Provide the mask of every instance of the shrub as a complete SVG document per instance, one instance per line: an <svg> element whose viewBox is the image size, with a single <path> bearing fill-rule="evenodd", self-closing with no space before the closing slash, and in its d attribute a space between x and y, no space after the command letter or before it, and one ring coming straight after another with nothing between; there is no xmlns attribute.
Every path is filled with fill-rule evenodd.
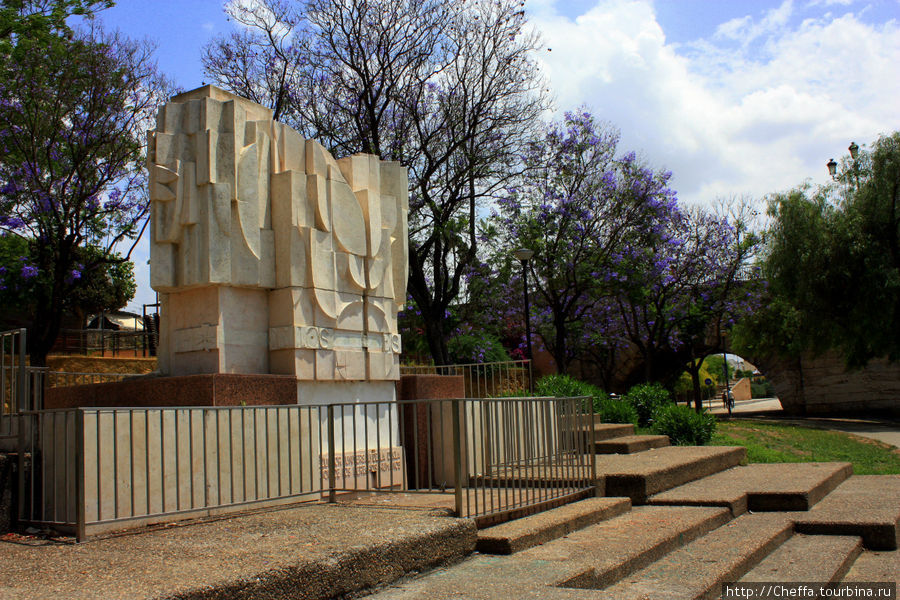
<svg viewBox="0 0 900 600"><path fill-rule="evenodd" d="M589 383L578 380L567 375L548 375L541 378L536 382L535 390L536 395L541 396L563 397L584 396L596 397L605 395L604 391Z"/></svg>
<svg viewBox="0 0 900 600"><path fill-rule="evenodd" d="M638 415L638 424L643 427L649 426L654 421L654 413L660 408L671 404L671 398L669 392L658 383L646 383L633 386L623 398L627 402L633 406Z"/></svg>
<svg viewBox="0 0 900 600"><path fill-rule="evenodd" d="M623 400L617 400L606 397L602 397L594 399L594 410L599 416L601 421L605 423L621 423L625 424L630 423L634 425L638 425L638 414L634 407L629 403Z"/></svg>
<svg viewBox="0 0 900 600"><path fill-rule="evenodd" d="M535 396L570 397L588 396L592 398L591 407L584 407L588 410L593 410L596 414L600 410L600 400L606 397L606 393L598 387L589 383L579 380L567 375L547 375L538 380L535 385Z"/></svg>
<svg viewBox="0 0 900 600"><path fill-rule="evenodd" d="M714 416L704 411L699 413L684 405L670 404L658 409L654 416L654 421L651 429L654 433L668 436L673 445L704 445L710 441L716 429L716 420Z"/></svg>

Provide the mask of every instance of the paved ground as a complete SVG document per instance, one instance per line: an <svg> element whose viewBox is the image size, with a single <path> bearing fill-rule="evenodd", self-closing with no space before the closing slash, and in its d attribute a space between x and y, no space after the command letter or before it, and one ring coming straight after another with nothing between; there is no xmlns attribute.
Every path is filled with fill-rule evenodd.
<svg viewBox="0 0 900 600"><path fill-rule="evenodd" d="M765 398L737 402L732 413L736 418L751 418L776 419L780 422L798 424L845 432L881 441L894 446L900 449L900 422L885 420L875 420L848 418L814 417L806 417L802 418L792 417L784 414L779 400L775 398ZM727 415L728 411L721 406L721 401L712 405L711 413L718 415Z"/></svg>
<svg viewBox="0 0 900 600"><path fill-rule="evenodd" d="M75 544L13 538L0 542L0 600L168 598L184 600L205 598L230 599L310 598L347 592L393 580L402 574L461 559L475 548L477 534L472 521L441 516L421 510L314 504L183 526L169 527L137 535L125 535Z"/></svg>

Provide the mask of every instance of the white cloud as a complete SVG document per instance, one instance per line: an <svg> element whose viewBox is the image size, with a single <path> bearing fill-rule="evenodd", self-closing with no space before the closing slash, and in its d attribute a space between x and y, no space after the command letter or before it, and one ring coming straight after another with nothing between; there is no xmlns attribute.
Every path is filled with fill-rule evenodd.
<svg viewBox="0 0 900 600"><path fill-rule="evenodd" d="M684 201L709 202L720 196L748 194L758 197L796 185L808 177L825 182L825 161L844 152L850 141L871 142L880 134L900 129L896 100L900 95L900 26L895 20L871 26L851 13L821 16L821 10L806 12L788 0L772 10L722 23L710 38L679 45L668 44L649 0L601 0L574 21L558 15L551 0L528 4L533 23L553 51L540 54L560 109L567 110L584 103L622 129L623 148L641 150L653 165L674 171L673 184Z"/></svg>
<svg viewBox="0 0 900 600"><path fill-rule="evenodd" d="M201 24L201 28L205 31L208 32L212 32L214 28L214 24L211 22L206 22Z"/></svg>

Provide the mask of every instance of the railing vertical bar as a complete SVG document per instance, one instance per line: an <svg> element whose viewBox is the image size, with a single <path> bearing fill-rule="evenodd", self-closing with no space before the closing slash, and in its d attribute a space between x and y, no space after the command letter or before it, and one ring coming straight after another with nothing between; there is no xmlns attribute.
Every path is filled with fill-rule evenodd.
<svg viewBox="0 0 900 600"><path fill-rule="evenodd" d="M247 456L246 439L246 410L240 410L241 421L240 425L241 433L241 451L240 455L242 468L241 469L241 473L242 493L241 498L242 502L247 502L247 475L249 461Z"/></svg>
<svg viewBox="0 0 900 600"><path fill-rule="evenodd" d="M514 476L511 466L510 459L511 455L509 446L513 436L510 426L509 410L510 402L502 402L501 408L502 412L502 420L503 442L504 449L503 456L503 463L504 467L503 472L504 490L503 494L504 504L508 509L512 506L510 500L510 492Z"/></svg>
<svg viewBox="0 0 900 600"><path fill-rule="evenodd" d="M522 443L520 432L523 432L520 417L522 410L523 402L518 399L514 401L513 422L514 432L513 432L515 459L513 463L515 467L515 486L513 490L514 505L519 506L523 505L522 498L522 489L523 485L522 468Z"/></svg>
<svg viewBox="0 0 900 600"><path fill-rule="evenodd" d="M135 475L136 471L135 464L136 459L135 452L135 448L134 409L129 409L129 427L130 449L130 471L131 493L131 511L130 516L136 516L136 479ZM146 452L146 439L145 441L145 454Z"/></svg>
<svg viewBox="0 0 900 600"><path fill-rule="evenodd" d="M83 409L79 408L74 411L75 425L75 495L76 499L75 516L75 522L76 540L81 543L86 537L85 459L84 452L84 426L85 414Z"/></svg>
<svg viewBox="0 0 900 600"><path fill-rule="evenodd" d="M356 406L352 406L351 421L353 441L353 472L354 482L358 485L359 464L358 447L357 436L358 438L357 423L357 417L358 407ZM367 473L365 481L367 487ZM402 442L402 433L401 435L401 444Z"/></svg>
<svg viewBox="0 0 900 600"><path fill-rule="evenodd" d="M307 407L308 452L309 462L309 474L311 486L315 486L315 475L316 471L315 464L313 442L313 429L312 422L313 406ZM321 452L322 448L321 429L321 411L319 408L317 416L319 447L319 489L323 487L321 468ZM301 482L302 480L302 472L301 474Z"/></svg>
<svg viewBox="0 0 900 600"><path fill-rule="evenodd" d="M389 477L390 489L394 491L394 471L393 467L394 463L393 458L394 447L393 442L395 438L393 434L394 433L394 429L392 425L393 420L391 417L394 412L394 404L389 402L387 406L388 408L388 459ZM398 428L398 434L399 432L399 426Z"/></svg>
<svg viewBox="0 0 900 600"><path fill-rule="evenodd" d="M181 472L180 465L181 461L180 442L179 412L177 409L173 411L174 423L174 451L175 473L175 497L176 510L181 510Z"/></svg>
<svg viewBox="0 0 900 600"><path fill-rule="evenodd" d="M430 402L422 405L424 412L424 426L425 430L423 434L425 437L425 456L426 464L424 469L427 479L427 484L426 489L432 490L434 486L434 429L432 425L433 413L434 415L433 406ZM418 454L418 445L416 448L416 454ZM416 418L416 424L418 424L418 418ZM418 477L418 469L416 472ZM440 417L440 410L438 414Z"/></svg>
<svg viewBox="0 0 900 600"><path fill-rule="evenodd" d="M382 426L381 422L380 407L380 403L374 403L376 419L375 423L376 425L376 462L377 466L376 479L376 485L379 490L383 488L383 483L382 466L383 456L381 432Z"/></svg>
<svg viewBox="0 0 900 600"><path fill-rule="evenodd" d="M233 419L234 409L226 409L228 418L228 436L229 458L229 479L230 483L229 502L234 503L235 489L235 484L234 475L236 467L234 457L234 448L235 438L233 426Z"/></svg>
<svg viewBox="0 0 900 600"><path fill-rule="evenodd" d="M201 422L203 465L203 484L204 508L210 507L210 499L209 495L210 489L210 484L208 462L208 450L207 430L210 419L210 415L215 415L217 418L217 414L206 408L201 408ZM221 471L217 471L216 479L218 484L219 475L217 474ZM216 457L218 461L218 448L216 448ZM221 503L221 499L217 498L217 502Z"/></svg>
<svg viewBox="0 0 900 600"><path fill-rule="evenodd" d="M160 440L160 477L161 499L161 512L165 512L167 504L166 501L166 479L165 475L166 467L166 439L165 430L164 409L159 409L159 416ZM98 421L98 431L99 429L99 419ZM98 447L98 456L99 454L99 445ZM99 471L98 473L98 482L99 480ZM99 516L99 507L98 509L98 518Z"/></svg>
<svg viewBox="0 0 900 600"><path fill-rule="evenodd" d="M277 467L278 497L283 497L282 480L282 471L283 467L282 463L281 440L282 439L281 432L281 420L280 416L281 408L277 406L274 410L275 415L276 433L276 449Z"/></svg>
<svg viewBox="0 0 900 600"><path fill-rule="evenodd" d="M455 484L454 498L455 502L456 516L460 518L471 516L463 511L462 495L464 490L462 481L463 477L462 438L462 421L459 409L459 400L451 400L452 420L452 438Z"/></svg>
<svg viewBox="0 0 900 600"><path fill-rule="evenodd" d="M259 451L258 428L258 410L255 406L252 410L253 418L253 429L252 433L253 445L254 485L254 500L258 500L260 496L259 491L259 479L260 475L259 470Z"/></svg>
<svg viewBox="0 0 900 600"><path fill-rule="evenodd" d="M288 407L285 409L287 417L287 452L288 474L288 493L292 495L294 491L293 468L294 460L293 439L291 423L292 421L292 416L296 412L295 407ZM300 466L300 462L298 459L298 467ZM301 485L300 491L302 491L302 487ZM298 425L298 432L299 430L299 423Z"/></svg>
<svg viewBox="0 0 900 600"><path fill-rule="evenodd" d="M327 407L328 456L328 503L335 503L335 457L334 428L334 405L330 404Z"/></svg>
<svg viewBox="0 0 900 600"><path fill-rule="evenodd" d="M369 485L370 472L369 455L369 427L368 404L363 401L362 405L364 413L364 437L365 445L366 485Z"/></svg>
<svg viewBox="0 0 900 600"><path fill-rule="evenodd" d="M145 453L144 457L145 461L145 479L146 513L149 514L153 513L151 506L150 455L150 426L149 428L150 413L149 409L144 412L144 419L145 431L144 435L145 441Z"/></svg>
<svg viewBox="0 0 900 600"><path fill-rule="evenodd" d="M119 494L118 483L119 479L118 472L118 412L115 408L111 410L113 418L113 433L112 437L113 451L113 478L114 518L118 518L120 513L119 508Z"/></svg>

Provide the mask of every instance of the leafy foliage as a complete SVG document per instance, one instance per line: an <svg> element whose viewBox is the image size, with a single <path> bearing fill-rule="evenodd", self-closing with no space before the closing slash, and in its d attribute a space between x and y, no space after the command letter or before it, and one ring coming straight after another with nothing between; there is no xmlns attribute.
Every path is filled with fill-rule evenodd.
<svg viewBox="0 0 900 600"><path fill-rule="evenodd" d="M448 350L453 364L502 362L511 360L501 341L489 333L475 331L470 327L466 327L465 330L461 330L448 341Z"/></svg>
<svg viewBox="0 0 900 600"><path fill-rule="evenodd" d="M633 386L623 398L623 400L629 403L636 411L638 415L638 424L642 427L647 427L654 421L656 412L661 408L672 404L672 399L668 391L658 383L646 383Z"/></svg>
<svg viewBox="0 0 900 600"><path fill-rule="evenodd" d="M654 414L651 430L656 434L668 436L673 445L705 445L711 440L716 429L717 419L711 414L704 411L698 412L685 405L668 404L659 408Z"/></svg>
<svg viewBox="0 0 900 600"><path fill-rule="evenodd" d="M673 191L666 187L670 173L654 171L642 164L633 153L616 156L619 133L585 111L566 114L562 122L548 125L540 138L530 145L524 159L527 169L521 184L507 188L506 195L498 201L498 212L484 235L494 243L494 261L512 275L505 296L516 298L523 285L515 269L510 269L509 249L523 246L535 252L529 263L529 280L535 288L532 321L546 348L552 355L560 372L564 374L573 359L583 354L598 323L607 318L595 310L619 279L617 264L652 245L676 210Z"/></svg>
<svg viewBox="0 0 900 600"><path fill-rule="evenodd" d="M871 151L861 151L857 159L845 158L839 181L832 185L815 188L808 185L771 197L769 210L772 224L768 233L768 247L764 266L768 287L763 309L737 329L735 342L748 354L798 355L806 350L818 353L831 349L842 353L849 366L861 366L874 357L900 358L900 180L900 131L876 141Z"/></svg>
<svg viewBox="0 0 900 600"><path fill-rule="evenodd" d="M78 261L68 278L69 291L63 300L62 309L84 318L89 314L105 311L113 311L124 307L134 295L136 290L132 263L115 254L111 256L112 262L100 261L97 257L102 251L96 247L86 246L75 249ZM33 314L35 310L35 298L41 294L40 290L53 285L48 272L39 270L32 266L31 254L34 242L18 236L10 235L0 238L0 304L7 311L24 315ZM85 268L84 264L95 265L92 269Z"/></svg>
<svg viewBox="0 0 900 600"><path fill-rule="evenodd" d="M535 393L537 396L560 397L570 397L587 396L596 398L605 396L605 392L596 386L586 382L579 380L568 375L560 375L548 375L541 378L535 383Z"/></svg>
<svg viewBox="0 0 900 600"><path fill-rule="evenodd" d="M621 399L614 399L604 396L599 398L595 398L594 405L595 412L599 415L601 422L606 423L617 423L638 425L639 420L639 416L634 406L628 402Z"/></svg>
<svg viewBox="0 0 900 600"><path fill-rule="evenodd" d="M8 37L0 55L0 141L4 153L0 163L0 231L31 240L27 260L19 275L29 280L32 323L28 338L32 364L42 364L59 331L62 311L76 290L82 274L106 270L105 265L126 260L144 228L147 206L142 165L145 130L160 98L162 82L151 59L151 48L115 35L106 35L96 27L72 33L65 25L65 16L107 4L58 0L53 2L4 3L3 19L9 18L11 6L26 6L14 20L16 29L42 27L42 35ZM122 258L115 249L121 243L129 247Z"/></svg>

